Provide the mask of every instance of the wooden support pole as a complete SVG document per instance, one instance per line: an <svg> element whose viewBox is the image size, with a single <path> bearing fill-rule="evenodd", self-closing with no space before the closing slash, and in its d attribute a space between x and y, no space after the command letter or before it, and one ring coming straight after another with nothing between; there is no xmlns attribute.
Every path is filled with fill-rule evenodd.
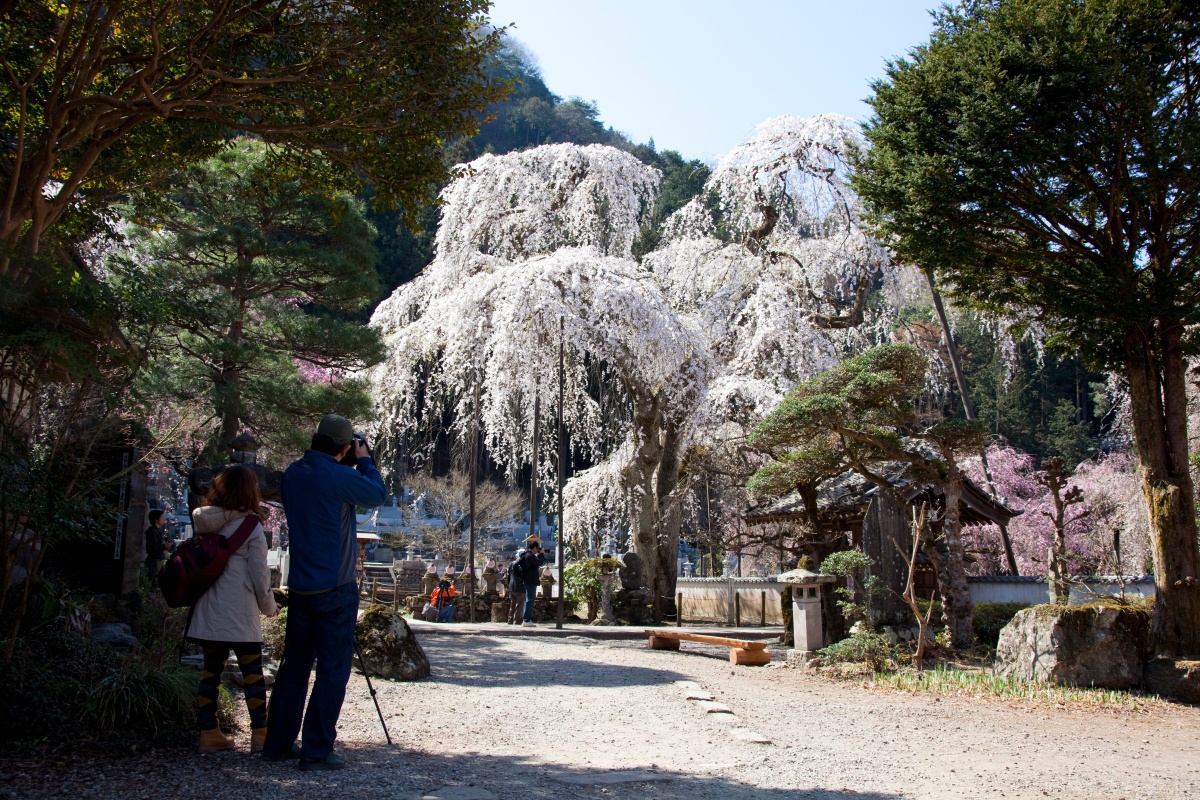
<svg viewBox="0 0 1200 800"><path fill-rule="evenodd" d="M765 590L761 592L760 619L760 627L766 627L766 615L767 593Z"/></svg>
<svg viewBox="0 0 1200 800"><path fill-rule="evenodd" d="M683 592L678 592L676 600L676 609L677 627L681 627L683 622L682 605Z"/></svg>
<svg viewBox="0 0 1200 800"><path fill-rule="evenodd" d="M735 588L734 593L734 615L735 627L740 628L741 626L741 622L740 595Z"/></svg>

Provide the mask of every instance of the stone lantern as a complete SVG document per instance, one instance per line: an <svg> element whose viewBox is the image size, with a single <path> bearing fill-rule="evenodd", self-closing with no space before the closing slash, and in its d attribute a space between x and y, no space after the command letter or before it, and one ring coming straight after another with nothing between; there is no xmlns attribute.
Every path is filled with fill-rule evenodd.
<svg viewBox="0 0 1200 800"><path fill-rule="evenodd" d="M837 580L835 576L824 575L802 568L780 574L778 580L792 586L794 648L787 653L789 662L797 661L804 662L813 656L824 644L821 591L821 586Z"/></svg>

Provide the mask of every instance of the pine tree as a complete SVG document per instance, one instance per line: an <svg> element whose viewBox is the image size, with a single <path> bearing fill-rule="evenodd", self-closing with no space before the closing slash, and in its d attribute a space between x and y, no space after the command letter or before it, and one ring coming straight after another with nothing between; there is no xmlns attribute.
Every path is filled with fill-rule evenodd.
<svg viewBox="0 0 1200 800"><path fill-rule="evenodd" d="M180 172L169 195L136 197L129 208L131 249L113 259L115 281L127 289L156 294L157 355L150 391L162 391L177 403L207 405L214 421L207 444L226 448L245 429L277 451L301 446L313 419L328 411L359 418L370 409L364 384L346 374L374 363L381 357L377 334L362 324L338 318L337 312L353 311L373 300L378 290L374 267L374 229L366 222L361 205L352 198L311 190L305 174L259 141L241 137L209 160Z"/></svg>

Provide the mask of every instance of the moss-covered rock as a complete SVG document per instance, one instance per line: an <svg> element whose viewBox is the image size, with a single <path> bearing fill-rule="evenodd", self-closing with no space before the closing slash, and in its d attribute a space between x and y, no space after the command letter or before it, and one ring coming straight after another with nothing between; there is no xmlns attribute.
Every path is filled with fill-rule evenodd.
<svg viewBox="0 0 1200 800"><path fill-rule="evenodd" d="M422 648L403 617L386 606L372 605L363 611L356 626L356 638L370 676L405 681L417 680L430 675L430 663ZM363 669L356 652L354 659L355 667Z"/></svg>
<svg viewBox="0 0 1200 800"><path fill-rule="evenodd" d="M1140 686L1142 679L1142 665L1148 655L1151 608L1147 604L1131 605L1094 604L1081 606L1067 606L1048 604L1020 610L999 634L995 670L1002 677L1015 677L1021 680L1050 682L1062 685L1116 689L1128 689Z"/></svg>

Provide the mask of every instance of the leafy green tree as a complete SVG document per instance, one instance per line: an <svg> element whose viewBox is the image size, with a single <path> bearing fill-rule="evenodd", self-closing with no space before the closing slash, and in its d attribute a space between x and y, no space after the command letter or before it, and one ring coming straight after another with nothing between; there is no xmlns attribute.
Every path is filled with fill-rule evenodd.
<svg viewBox="0 0 1200 800"><path fill-rule="evenodd" d="M158 327L157 360L150 379L178 403L207 405L212 411L211 447L227 447L244 428L279 451L302 446L312 419L328 411L359 418L370 410L363 383L344 374L374 364L382 355L376 332L361 323L341 319L323 311L354 311L374 299L378 291L374 268L373 229L365 220L358 200L306 189L306 163L277 159L263 142L240 137L209 160L179 172L169 195L140 195L131 202L128 215L137 221L128 232L136 249L114 259L114 278L121 287L151 294L158 302L150 321Z"/></svg>
<svg viewBox="0 0 1200 800"><path fill-rule="evenodd" d="M940 536L944 552L930 536L921 545L934 564L943 601L943 616L954 647L968 647L973 639L972 620L973 608L967 580L960 508L963 478L958 459L981 450L985 433L981 424L952 420L924 424L916 413L914 400L923 389L929 362L913 344L896 343L878 346L800 384L754 429L749 444L771 456L778 463L761 469L751 481L751 489L784 488L788 473L809 481L829 473L843 463L885 490L894 490L891 465L905 465L907 478L932 484L944 497Z"/></svg>
<svg viewBox="0 0 1200 800"><path fill-rule="evenodd" d="M933 269L965 299L993 311L1032 313L1053 335L1052 344L1077 352L1094 368L1119 370L1128 382L1134 434L1152 526L1156 595L1153 631L1159 655L1200 654L1200 564L1193 484L1187 464L1186 360L1200 316L1200 178L1195 167L1200 159L1200 7L1180 0L978 0L939 12L931 40L887 67L887 77L875 84L867 135L872 145L859 163L855 186L872 212L877 231L903 260Z"/></svg>
<svg viewBox="0 0 1200 800"><path fill-rule="evenodd" d="M0 31L0 138L8 155L0 169L0 254L0 275L10 275L14 249L34 253L45 230L81 199L98 200L162 176L182 162L200 160L214 153L231 130L244 131L295 150L294 159L322 157L320 175L350 189L370 180L383 204L418 207L445 174L440 141L476 131L476 112L502 95L503 87L487 80L483 69L501 34L483 32L485 0L416 0L399 4L382 0L271 0L234 4L132 1L101 3L71 2L3 4Z"/></svg>

